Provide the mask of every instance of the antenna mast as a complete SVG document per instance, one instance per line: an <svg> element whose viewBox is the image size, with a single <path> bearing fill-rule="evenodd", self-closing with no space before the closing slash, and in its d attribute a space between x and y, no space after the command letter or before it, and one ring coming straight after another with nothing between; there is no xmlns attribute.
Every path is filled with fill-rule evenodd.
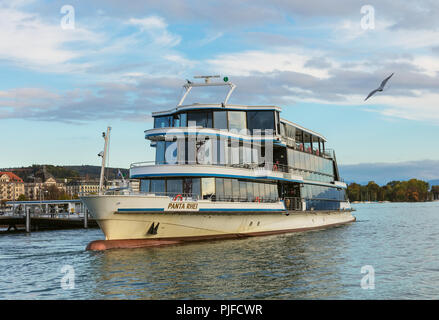
<svg viewBox="0 0 439 320"><path fill-rule="evenodd" d="M103 132L102 135L105 140L104 149L104 151L99 153L98 155L102 157L102 161L100 177L99 188L99 195L102 195L103 193L103 188L104 176L106 161L108 149L108 145L111 128L112 127L107 127L107 133Z"/></svg>
<svg viewBox="0 0 439 320"><path fill-rule="evenodd" d="M177 106L181 106L183 103L186 97L189 93L193 87L197 87L218 86L229 86L229 90L222 104L225 105L236 87L236 85L231 82L230 82L228 77L224 77L222 82L211 82L211 78L220 78L220 75L214 75L210 76L194 76L195 79L204 79L204 83L195 83L188 80L187 81L187 82L183 87L186 91L183 95L179 102Z"/></svg>

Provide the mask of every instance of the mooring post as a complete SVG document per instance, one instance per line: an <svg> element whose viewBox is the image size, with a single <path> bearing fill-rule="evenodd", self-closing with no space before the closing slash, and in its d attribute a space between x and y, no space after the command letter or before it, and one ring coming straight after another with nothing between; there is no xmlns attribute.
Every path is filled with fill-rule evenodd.
<svg viewBox="0 0 439 320"><path fill-rule="evenodd" d="M84 228L87 229L88 227L88 211L85 207L84 218Z"/></svg>
<svg viewBox="0 0 439 320"><path fill-rule="evenodd" d="M31 220L30 213L30 209L32 208L27 208L26 215L26 232L29 233L30 233L30 227L31 229L30 220Z"/></svg>

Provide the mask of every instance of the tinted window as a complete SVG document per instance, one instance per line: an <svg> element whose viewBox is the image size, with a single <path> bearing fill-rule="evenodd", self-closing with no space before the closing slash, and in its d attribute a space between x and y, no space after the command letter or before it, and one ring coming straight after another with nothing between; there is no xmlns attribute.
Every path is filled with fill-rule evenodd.
<svg viewBox="0 0 439 320"><path fill-rule="evenodd" d="M214 128L221 129L227 129L227 112L225 111L215 111L213 112Z"/></svg>
<svg viewBox="0 0 439 320"><path fill-rule="evenodd" d="M172 195L172 196L183 193L183 180L181 179L167 179L167 193Z"/></svg>
<svg viewBox="0 0 439 320"><path fill-rule="evenodd" d="M151 188L150 186L151 192L158 193L164 193L165 191L165 180L159 179L153 179L155 180L151 180Z"/></svg>
<svg viewBox="0 0 439 320"><path fill-rule="evenodd" d="M241 181L239 182L240 186L240 200L243 201L247 199L247 182L243 181Z"/></svg>
<svg viewBox="0 0 439 320"><path fill-rule="evenodd" d="M164 116L162 117L155 117L154 120L154 128L172 127L172 121L170 116Z"/></svg>
<svg viewBox="0 0 439 320"><path fill-rule="evenodd" d="M262 131L265 129L270 129L275 130L274 112L272 111L248 111L247 114L247 119L248 129L252 132L252 134L255 129L261 129Z"/></svg>
<svg viewBox="0 0 439 320"><path fill-rule="evenodd" d="M200 126L206 128L211 128L212 126L212 112L190 112L189 111L187 120L189 126L193 125L194 121L196 126Z"/></svg>
<svg viewBox="0 0 439 320"><path fill-rule="evenodd" d="M221 200L224 199L224 179L220 178L216 178L216 198L217 200Z"/></svg>
<svg viewBox="0 0 439 320"><path fill-rule="evenodd" d="M232 179L232 190L233 198L235 201L239 199L240 195L240 188L238 179Z"/></svg>
<svg viewBox="0 0 439 320"><path fill-rule="evenodd" d="M226 200L230 200L232 196L232 183L231 179L224 179L224 192L225 198Z"/></svg>
<svg viewBox="0 0 439 320"><path fill-rule="evenodd" d="M150 180L148 179L143 179L142 181L141 179L140 187L140 191L143 192L149 192L150 190Z"/></svg>
<svg viewBox="0 0 439 320"><path fill-rule="evenodd" d="M161 164L165 163L164 156L165 158L165 142L163 141L158 141L156 144L156 159L155 157L156 164Z"/></svg>

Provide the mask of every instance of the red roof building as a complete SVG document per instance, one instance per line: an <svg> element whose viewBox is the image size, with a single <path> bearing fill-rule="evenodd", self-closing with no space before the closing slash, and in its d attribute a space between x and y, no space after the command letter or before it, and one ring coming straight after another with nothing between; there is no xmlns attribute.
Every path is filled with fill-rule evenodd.
<svg viewBox="0 0 439 320"><path fill-rule="evenodd" d="M11 172L0 172L0 182L5 174L7 176L9 177L8 182L23 182L23 180L19 177L13 173Z"/></svg>

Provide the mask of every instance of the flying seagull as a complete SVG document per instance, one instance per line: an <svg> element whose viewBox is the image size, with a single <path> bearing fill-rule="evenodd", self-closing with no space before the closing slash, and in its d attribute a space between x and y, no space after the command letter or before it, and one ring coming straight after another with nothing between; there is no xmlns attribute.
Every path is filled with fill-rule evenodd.
<svg viewBox="0 0 439 320"><path fill-rule="evenodd" d="M365 101L377 92L379 91L382 92L384 88L384 87L389 79L393 76L394 73L392 73L392 74L382 81L379 87L379 88L376 89L369 93L369 95L365 98L364 102Z"/></svg>

